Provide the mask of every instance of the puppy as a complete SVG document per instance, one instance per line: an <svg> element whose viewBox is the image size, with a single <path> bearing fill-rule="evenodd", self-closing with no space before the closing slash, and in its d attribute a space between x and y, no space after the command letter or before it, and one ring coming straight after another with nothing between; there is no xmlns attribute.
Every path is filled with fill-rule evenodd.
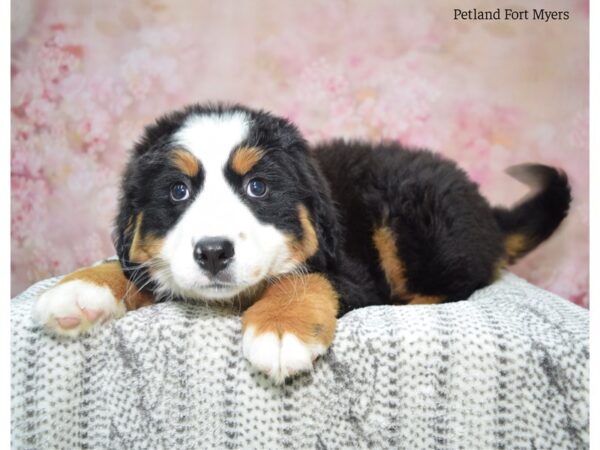
<svg viewBox="0 0 600 450"><path fill-rule="evenodd" d="M453 163L429 151L405 149L398 144L333 141L310 148L295 126L285 119L237 105L194 105L164 116L149 126L134 148L124 174L114 239L119 260L81 269L63 278L56 286L41 295L34 308L34 320L56 334L76 337L91 327L122 316L126 311L166 300L239 301L249 305L242 316L243 354L252 364L278 382L295 373L312 369L314 359L325 352L333 340L337 318L353 309L378 304L433 304L461 300L497 279L502 269L529 252L550 236L566 216L571 198L566 174L544 165L525 165L511 169L510 174L532 186L533 194L512 209L492 208L480 194L476 185Z"/></svg>

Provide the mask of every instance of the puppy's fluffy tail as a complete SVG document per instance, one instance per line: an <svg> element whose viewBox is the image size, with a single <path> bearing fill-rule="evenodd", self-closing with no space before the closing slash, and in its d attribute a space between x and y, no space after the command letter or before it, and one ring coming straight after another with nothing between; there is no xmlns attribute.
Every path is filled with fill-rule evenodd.
<svg viewBox="0 0 600 450"><path fill-rule="evenodd" d="M552 235L568 213L571 200L571 190L566 174L562 171L552 167L539 164L524 164L511 167L505 171L514 178L528 185L531 189L531 193L510 209L498 207L493 209L496 219L505 236L506 262L510 264L527 254Z"/></svg>

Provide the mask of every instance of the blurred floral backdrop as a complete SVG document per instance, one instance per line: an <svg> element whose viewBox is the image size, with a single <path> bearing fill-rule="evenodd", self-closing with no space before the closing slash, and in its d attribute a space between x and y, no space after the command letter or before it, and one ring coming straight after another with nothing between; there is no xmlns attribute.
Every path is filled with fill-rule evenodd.
<svg viewBox="0 0 600 450"><path fill-rule="evenodd" d="M210 100L236 101L267 109L294 120L311 141L335 136L394 139L408 145L429 147L459 161L493 203L510 204L526 191L502 172L505 167L519 162L536 161L562 166L571 177L575 199L571 215L556 236L513 269L516 273L581 305L588 306L588 4L587 0L539 1L537 7L570 11L570 20L544 23L537 21L462 22L453 20L453 7L497 8L504 2L361 0L294 1L290 0L222 1L153 0L55 1L14 0L12 6L12 290L14 295L36 280L69 271L114 253L110 238L120 172L126 160L126 153L147 122L164 112L190 102ZM533 6L525 0L512 0L505 5L515 9Z"/></svg>

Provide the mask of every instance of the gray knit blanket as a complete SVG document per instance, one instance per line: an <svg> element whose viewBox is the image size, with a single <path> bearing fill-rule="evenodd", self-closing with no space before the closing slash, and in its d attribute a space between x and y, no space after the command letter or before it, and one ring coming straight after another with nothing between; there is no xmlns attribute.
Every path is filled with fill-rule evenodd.
<svg viewBox="0 0 600 450"><path fill-rule="evenodd" d="M159 449L278 448L475 449L582 449L588 447L588 311L507 273L500 281L475 293L469 300L445 305L377 306L353 311L339 320L335 341L329 352L317 361L314 372L298 376L279 387L251 367L241 354L239 311L182 303L163 303L135 311L79 341L54 338L32 324L30 314L35 297L58 279L42 281L12 300L12 441L14 449Z"/></svg>

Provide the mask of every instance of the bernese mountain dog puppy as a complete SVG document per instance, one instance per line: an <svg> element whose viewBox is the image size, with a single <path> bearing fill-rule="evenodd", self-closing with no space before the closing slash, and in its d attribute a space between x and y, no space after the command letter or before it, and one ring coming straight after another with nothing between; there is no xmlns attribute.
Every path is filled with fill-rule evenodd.
<svg viewBox="0 0 600 450"><path fill-rule="evenodd" d="M310 147L292 123L274 115L239 105L194 105L166 115L150 125L134 148L124 174L114 238L118 259L71 273L40 297L34 308L35 320L56 334L74 337L129 310L166 300L238 301L247 306L242 317L243 353L250 363L278 382L295 373L312 369L314 359L326 352L334 337L337 318L355 308L383 304L409 305L441 303L467 299L474 291L496 281L502 269L535 248L552 234L567 214L571 198L566 174L544 164L512 167L510 174L533 187L531 195L511 209L491 207L473 182L453 163L430 151L406 149L394 142L375 144L337 140Z"/></svg>

